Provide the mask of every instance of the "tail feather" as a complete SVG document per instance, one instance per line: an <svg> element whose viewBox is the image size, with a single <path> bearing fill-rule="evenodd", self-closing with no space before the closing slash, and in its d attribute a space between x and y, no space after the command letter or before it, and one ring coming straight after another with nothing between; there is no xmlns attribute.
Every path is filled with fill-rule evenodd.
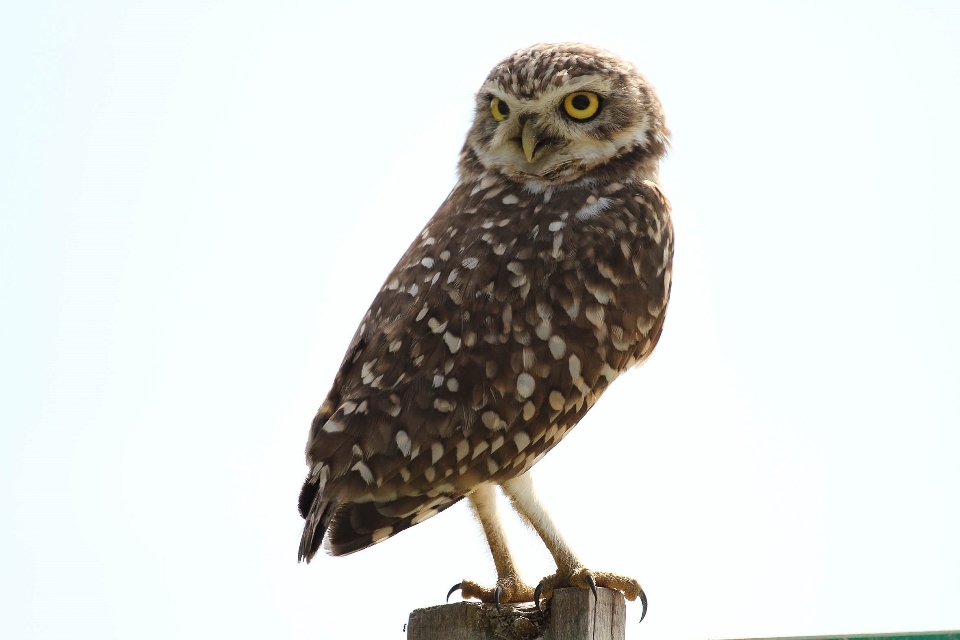
<svg viewBox="0 0 960 640"><path fill-rule="evenodd" d="M333 514L338 504L322 498L323 489L326 484L327 476L326 468L321 468L319 473L311 473L306 479L301 490L298 503L298 507L301 517L306 519L298 553L298 561L305 561L309 563L318 550L320 546Z"/></svg>
<svg viewBox="0 0 960 640"><path fill-rule="evenodd" d="M326 539L325 545L329 553L334 556L350 554L392 537L398 533L433 516L461 500L464 496L453 494L403 496L389 502L341 502L323 494L327 478L326 467L320 467L319 471L307 477L300 493L298 505L300 514L305 520L297 560L310 562Z"/></svg>
<svg viewBox="0 0 960 640"><path fill-rule="evenodd" d="M315 501L313 506L307 515L298 553L298 561L305 561L309 563L319 549L329 522L333 504L328 502Z"/></svg>
<svg viewBox="0 0 960 640"><path fill-rule="evenodd" d="M385 515L385 512L395 511L392 503L378 504L373 502L340 504L332 515L327 532L326 546L329 553L334 556L347 555L381 542L437 514L461 500L463 496L450 495L431 498L426 496L418 497L419 507L403 515Z"/></svg>
<svg viewBox="0 0 960 640"><path fill-rule="evenodd" d="M299 512L302 518L306 519L320 488L317 483L311 483L309 476L304 483L299 496L298 505Z"/></svg>

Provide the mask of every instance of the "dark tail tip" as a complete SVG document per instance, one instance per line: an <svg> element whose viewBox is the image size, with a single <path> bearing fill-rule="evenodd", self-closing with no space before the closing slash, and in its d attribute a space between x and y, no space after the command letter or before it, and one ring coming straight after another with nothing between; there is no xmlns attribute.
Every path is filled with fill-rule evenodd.
<svg viewBox="0 0 960 640"><path fill-rule="evenodd" d="M298 506L299 512L302 518L306 519L318 491L318 484L314 483L310 483L309 475L302 487L299 497Z"/></svg>

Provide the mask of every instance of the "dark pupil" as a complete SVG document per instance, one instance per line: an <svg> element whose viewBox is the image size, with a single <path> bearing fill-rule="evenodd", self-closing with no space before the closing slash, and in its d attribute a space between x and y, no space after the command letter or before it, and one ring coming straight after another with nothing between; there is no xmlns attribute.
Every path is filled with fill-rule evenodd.
<svg viewBox="0 0 960 640"><path fill-rule="evenodd" d="M509 113L509 107L502 101L498 101L497 106L497 111L503 116L507 116Z"/></svg>
<svg viewBox="0 0 960 640"><path fill-rule="evenodd" d="M586 110L590 105L590 100L588 96L581 94L574 97L571 102L573 106L576 110L581 111Z"/></svg>

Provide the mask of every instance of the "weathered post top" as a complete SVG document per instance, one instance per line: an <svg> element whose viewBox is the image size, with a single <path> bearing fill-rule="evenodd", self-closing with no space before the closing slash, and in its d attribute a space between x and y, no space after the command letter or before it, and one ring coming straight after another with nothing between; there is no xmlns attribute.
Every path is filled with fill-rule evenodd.
<svg viewBox="0 0 960 640"><path fill-rule="evenodd" d="M623 595L618 591L600 588L596 599L588 589L567 588L555 591L551 600L543 605L545 611L539 612L533 604L513 605L502 605L499 613L493 605L470 602L462 602L414 610L410 615L407 627L407 640L558 640L625 640L626 605Z"/></svg>

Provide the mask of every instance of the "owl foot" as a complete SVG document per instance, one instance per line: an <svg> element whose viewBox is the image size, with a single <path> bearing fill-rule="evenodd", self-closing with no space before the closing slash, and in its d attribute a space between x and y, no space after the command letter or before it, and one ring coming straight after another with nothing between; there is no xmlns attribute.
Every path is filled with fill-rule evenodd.
<svg viewBox="0 0 960 640"><path fill-rule="evenodd" d="M621 591L628 600L633 601L639 597L642 605L641 622L647 613L647 597L638 581L625 576L604 572L592 572L584 567L580 567L567 574L559 572L544 578L538 585L534 594L534 600L539 610L541 596L547 599L551 597L555 589L570 586L591 590L596 598L598 586Z"/></svg>
<svg viewBox="0 0 960 640"><path fill-rule="evenodd" d="M486 603L493 603L500 611L500 604L527 602L533 601L534 589L517 579L500 579L494 588L486 588L474 582L466 580L453 586L448 592L447 599L459 588L463 599L474 598Z"/></svg>

